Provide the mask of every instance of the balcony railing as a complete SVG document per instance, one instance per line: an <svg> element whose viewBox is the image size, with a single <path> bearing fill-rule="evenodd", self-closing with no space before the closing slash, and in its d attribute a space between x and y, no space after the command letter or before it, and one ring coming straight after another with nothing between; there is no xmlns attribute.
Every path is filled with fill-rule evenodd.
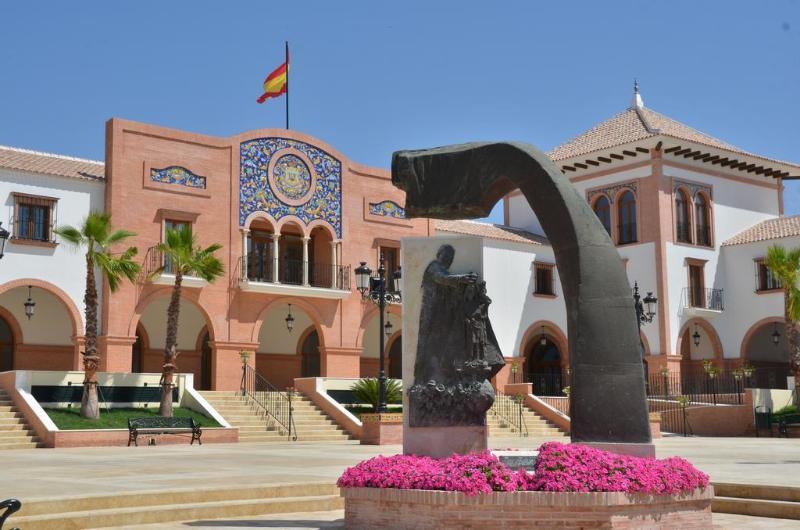
<svg viewBox="0 0 800 530"><path fill-rule="evenodd" d="M684 307L710 310L713 311L724 311L724 296L723 289L686 287L683 292Z"/></svg>
<svg viewBox="0 0 800 530"><path fill-rule="evenodd" d="M245 281L333 289L350 291L350 266L325 264L285 258L276 260L270 256L261 254L251 253L239 259L239 268L241 280ZM246 267L241 266L246 262Z"/></svg>
<svg viewBox="0 0 800 530"><path fill-rule="evenodd" d="M696 228L696 244L702 246L711 246L711 233L710 226L702 226L698 225Z"/></svg>
<svg viewBox="0 0 800 530"><path fill-rule="evenodd" d="M689 223L677 221L676 224L676 241L684 243L691 243L691 231Z"/></svg>

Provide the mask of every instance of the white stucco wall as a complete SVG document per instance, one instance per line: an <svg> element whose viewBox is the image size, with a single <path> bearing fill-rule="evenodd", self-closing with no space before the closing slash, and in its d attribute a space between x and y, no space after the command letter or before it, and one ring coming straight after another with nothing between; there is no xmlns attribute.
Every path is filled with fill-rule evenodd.
<svg viewBox="0 0 800 530"><path fill-rule="evenodd" d="M29 173L0 168L0 199L2 206L0 217L4 227L13 233L11 223L14 213L14 192L57 198L57 225L68 225L79 226L90 211L104 209L104 182ZM5 246L5 255L0 263L0 285L13 280L24 278L34 278L52 283L67 293L83 319L84 307L83 300L85 288L85 267L84 254L73 249L63 242L52 248L15 244L11 238ZM98 293L102 298L102 291L98 280ZM82 334L84 325L81 321L79 328ZM48 341L47 336L38 340ZM53 342L41 342L48 345Z"/></svg>
<svg viewBox="0 0 800 530"><path fill-rule="evenodd" d="M165 296L153 300L146 308L139 322L145 328L149 341L149 348L154 349L163 349L166 341L167 309L169 302L169 297ZM203 316L199 309L192 303L182 298L180 303L178 332L177 337L177 350L195 350L200 332L206 324Z"/></svg>
<svg viewBox="0 0 800 530"><path fill-rule="evenodd" d="M300 308L293 304L291 311L295 320L293 330L290 334L287 328L285 319L288 313L287 305L272 310L265 316L259 334L259 346L257 352L261 353L295 355L298 347L297 343L303 332L313 324L309 316Z"/></svg>
<svg viewBox="0 0 800 530"><path fill-rule="evenodd" d="M378 359L379 345L379 317L377 313L366 325L362 339L362 344L363 348L361 356L367 358L373 358ZM385 321L392 323L392 334L402 329L402 317L388 312L385 315ZM385 343L388 343L388 338L384 337Z"/></svg>

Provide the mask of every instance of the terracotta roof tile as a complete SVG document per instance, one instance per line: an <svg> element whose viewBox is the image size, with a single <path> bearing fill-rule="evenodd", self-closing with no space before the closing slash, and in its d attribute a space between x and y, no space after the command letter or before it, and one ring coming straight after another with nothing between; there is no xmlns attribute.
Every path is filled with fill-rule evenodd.
<svg viewBox="0 0 800 530"><path fill-rule="evenodd" d="M482 237L528 244L541 245L550 245L546 237L523 230L502 225L463 220L435 220L435 227L437 231L448 232Z"/></svg>
<svg viewBox="0 0 800 530"><path fill-rule="evenodd" d="M797 164L764 157L744 150L711 136L645 107L636 108L632 107L604 121L563 144L556 147L547 153L553 161L559 161L662 135L677 139L696 143L743 155L751 156L777 163L797 166Z"/></svg>
<svg viewBox="0 0 800 530"><path fill-rule="evenodd" d="M28 150L24 149L0 146L0 167L28 172L93 180L103 180L105 176L105 164L102 162Z"/></svg>
<svg viewBox="0 0 800 530"><path fill-rule="evenodd" d="M800 236L800 215L794 215L796 216L780 217L763 221L741 232L724 242L722 246L736 245L781 238L785 237Z"/></svg>

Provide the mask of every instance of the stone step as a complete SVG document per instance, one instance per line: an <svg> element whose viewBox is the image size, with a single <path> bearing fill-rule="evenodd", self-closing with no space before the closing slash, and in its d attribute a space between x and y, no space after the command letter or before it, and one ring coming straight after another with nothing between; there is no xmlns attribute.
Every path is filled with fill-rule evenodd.
<svg viewBox="0 0 800 530"><path fill-rule="evenodd" d="M118 508L156 506L156 505L233 500L290 497L309 495L328 495L337 494L338 490L333 482L311 482L307 483L264 484L206 487L187 487L162 490L128 491L103 494L68 496L25 501L17 516L45 515L55 513Z"/></svg>
<svg viewBox="0 0 800 530"><path fill-rule="evenodd" d="M712 512L736 514L760 517L800 520L800 503L790 501L757 499L715 496L712 502Z"/></svg>
<svg viewBox="0 0 800 530"><path fill-rule="evenodd" d="M150 506L143 510L141 506L122 508L114 508L52 514L14 517L13 524L28 530L62 530L66 528L99 528L126 525L160 523L176 521L226 518L277 513L328 511L342 508L344 504L343 499L337 495L321 495L259 499L241 499L221 501L187 503Z"/></svg>
<svg viewBox="0 0 800 530"><path fill-rule="evenodd" d="M0 431L0 442L4 441L8 441L12 439L16 439L21 438L30 439L35 437L35 432L29 429L19 429L21 430L5 431Z"/></svg>
<svg viewBox="0 0 800 530"><path fill-rule="evenodd" d="M17 442L15 441L6 443L4 442L0 442L0 451L4 450L25 449L30 449L38 447L38 442L31 441Z"/></svg>
<svg viewBox="0 0 800 530"><path fill-rule="evenodd" d="M0 419L22 418L23 418L23 416L20 412L16 411L6 411L4 412L0 412Z"/></svg>

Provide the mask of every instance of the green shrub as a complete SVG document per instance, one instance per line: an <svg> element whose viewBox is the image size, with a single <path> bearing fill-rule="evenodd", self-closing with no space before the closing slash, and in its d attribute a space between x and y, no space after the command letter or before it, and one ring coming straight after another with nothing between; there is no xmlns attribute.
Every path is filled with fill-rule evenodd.
<svg viewBox="0 0 800 530"><path fill-rule="evenodd" d="M793 414L798 414L798 409L796 405L788 405L774 412L772 416L777 417Z"/></svg>
<svg viewBox="0 0 800 530"><path fill-rule="evenodd" d="M377 411L379 402L379 380L376 378L365 378L358 381L352 385L351 390L358 402L371 405L373 411ZM387 403L400 403L402 399L402 392L400 380L386 379L386 399Z"/></svg>

